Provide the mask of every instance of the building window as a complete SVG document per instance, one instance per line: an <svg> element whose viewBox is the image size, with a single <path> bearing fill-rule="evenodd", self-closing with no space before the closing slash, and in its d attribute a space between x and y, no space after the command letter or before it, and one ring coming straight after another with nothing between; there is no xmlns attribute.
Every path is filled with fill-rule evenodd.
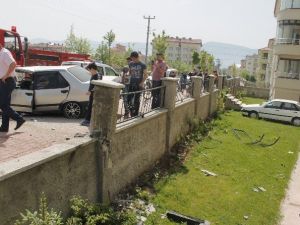
<svg viewBox="0 0 300 225"><path fill-rule="evenodd" d="M268 53L264 53L263 55L263 59L268 59Z"/></svg>
<svg viewBox="0 0 300 225"><path fill-rule="evenodd" d="M300 8L300 0L281 0L281 5L280 10Z"/></svg>
<svg viewBox="0 0 300 225"><path fill-rule="evenodd" d="M299 45L300 41L300 20L284 20L278 22L277 35L277 41L276 39L277 44L294 44Z"/></svg>
<svg viewBox="0 0 300 225"><path fill-rule="evenodd" d="M300 60L285 59L281 59L280 61L279 59L278 67L277 69L278 77L286 78L291 79L299 79L300 71Z"/></svg>

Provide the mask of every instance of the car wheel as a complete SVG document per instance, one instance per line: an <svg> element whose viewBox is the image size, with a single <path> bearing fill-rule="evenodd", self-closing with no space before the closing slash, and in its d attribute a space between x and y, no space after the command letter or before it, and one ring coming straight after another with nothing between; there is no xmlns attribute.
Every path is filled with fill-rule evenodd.
<svg viewBox="0 0 300 225"><path fill-rule="evenodd" d="M67 102L69 103L65 103L63 107L63 113L66 118L71 119L76 119L80 118L81 114L82 116L82 110L83 112L81 105L79 103L75 102Z"/></svg>
<svg viewBox="0 0 300 225"><path fill-rule="evenodd" d="M294 126L300 126L300 118L294 118L292 122Z"/></svg>
<svg viewBox="0 0 300 225"><path fill-rule="evenodd" d="M255 111L251 112L250 111L249 116L250 118L254 118L257 119L258 117L258 116L257 112L253 112Z"/></svg>

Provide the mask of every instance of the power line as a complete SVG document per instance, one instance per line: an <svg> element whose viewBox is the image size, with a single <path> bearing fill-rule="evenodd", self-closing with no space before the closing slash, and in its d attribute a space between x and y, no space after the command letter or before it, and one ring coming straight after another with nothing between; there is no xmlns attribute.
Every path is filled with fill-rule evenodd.
<svg viewBox="0 0 300 225"><path fill-rule="evenodd" d="M150 21L153 19L155 19L155 15L154 17L149 16L147 17L143 16L145 17L143 18L148 20L147 31L147 36L146 45L146 49L145 62L147 66L148 52L149 39L150 29Z"/></svg>

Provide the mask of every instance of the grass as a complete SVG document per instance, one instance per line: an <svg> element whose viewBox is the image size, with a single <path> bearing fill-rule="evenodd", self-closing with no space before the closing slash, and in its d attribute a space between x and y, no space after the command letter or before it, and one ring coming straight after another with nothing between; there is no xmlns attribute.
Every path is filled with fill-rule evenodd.
<svg viewBox="0 0 300 225"><path fill-rule="evenodd" d="M260 104L268 100L260 98L246 97L244 97L241 99L243 103L248 104Z"/></svg>
<svg viewBox="0 0 300 225"><path fill-rule="evenodd" d="M169 210L174 210L181 213L210 221L212 225L276 225L280 219L280 204L284 196L291 172L296 162L299 150L299 144L300 128L273 122L242 117L239 112L227 112L221 119L213 122L214 128L206 139L192 148L186 160L180 173L170 175L162 179L155 184L156 194L153 201L158 211L149 218L147 224L169 225L176 224L161 218L161 214ZM263 147L259 145L250 145L246 143L251 141L246 137L241 135L240 140L232 132L233 128L242 129L248 132L255 141L260 135L265 134L264 143L272 143L277 136L281 137L278 143L270 147ZM205 169L216 173L218 177L207 177L200 170ZM254 187L264 187L267 192L253 192ZM247 221L243 216L248 216Z"/></svg>

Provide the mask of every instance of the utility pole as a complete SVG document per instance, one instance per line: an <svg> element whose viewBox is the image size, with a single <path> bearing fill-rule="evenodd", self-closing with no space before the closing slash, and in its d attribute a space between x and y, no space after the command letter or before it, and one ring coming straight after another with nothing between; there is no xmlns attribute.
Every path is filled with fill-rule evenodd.
<svg viewBox="0 0 300 225"><path fill-rule="evenodd" d="M147 17L143 16L145 17L143 18L148 20L147 33L146 48L145 64L147 65L148 53L149 38L150 30L150 21L153 19L155 19L155 15L154 17L149 16Z"/></svg>

